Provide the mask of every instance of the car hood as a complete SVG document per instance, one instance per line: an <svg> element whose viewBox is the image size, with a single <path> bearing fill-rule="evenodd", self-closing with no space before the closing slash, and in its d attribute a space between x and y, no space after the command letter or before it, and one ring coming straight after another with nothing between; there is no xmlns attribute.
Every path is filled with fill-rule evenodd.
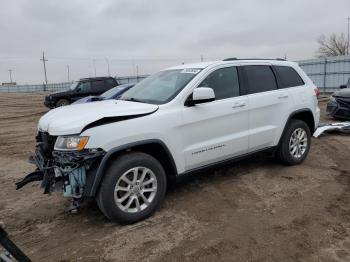
<svg viewBox="0 0 350 262"><path fill-rule="evenodd" d="M59 91L48 94L47 96L50 97L62 96L72 94L72 90L68 90L70 89L63 91Z"/></svg>
<svg viewBox="0 0 350 262"><path fill-rule="evenodd" d="M333 96L339 97L343 97L350 98L350 88L345 88L347 89L344 89L337 91L333 93Z"/></svg>
<svg viewBox="0 0 350 262"><path fill-rule="evenodd" d="M40 131L47 132L51 135L57 136L60 135L80 134L87 125L102 119L109 119L117 117L130 116L136 116L153 113L158 109L157 105L142 103L118 100L107 100L94 103L79 104L60 107L52 110L47 113L39 119L38 128Z"/></svg>
<svg viewBox="0 0 350 262"><path fill-rule="evenodd" d="M86 103L92 101L93 98L97 96L88 96L83 98L82 98L78 100L71 104L74 104L72 105ZM101 101L100 99L99 101Z"/></svg>

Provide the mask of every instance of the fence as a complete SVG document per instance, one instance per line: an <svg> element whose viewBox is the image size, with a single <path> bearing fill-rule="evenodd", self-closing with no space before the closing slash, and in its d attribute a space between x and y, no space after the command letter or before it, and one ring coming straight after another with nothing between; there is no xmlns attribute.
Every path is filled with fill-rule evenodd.
<svg viewBox="0 0 350 262"><path fill-rule="evenodd" d="M118 82L118 83L122 84L131 83L137 83L146 78L147 77L149 76L147 75L140 75L138 76L130 76L118 77L116 78Z"/></svg>
<svg viewBox="0 0 350 262"><path fill-rule="evenodd" d="M340 85L346 84L350 76L350 55L342 56L305 60L297 61L300 66L319 88L324 92L331 92L339 88ZM28 85L6 86L0 86L0 93L30 92L61 91L69 88L71 83L56 83L45 85ZM139 76L132 76L116 77L117 81L121 84L138 82L147 77L149 75L143 75Z"/></svg>
<svg viewBox="0 0 350 262"><path fill-rule="evenodd" d="M345 85L350 77L350 54L345 56L329 57L325 58L313 59L307 60L297 61L300 66L305 72L313 81L323 92L331 92L339 88L340 85Z"/></svg>
<svg viewBox="0 0 350 262"><path fill-rule="evenodd" d="M69 82L66 82L62 83L53 83L45 85L46 84L32 85L27 85L5 86L0 86L0 93L8 93L29 92L47 92L45 91L51 92L67 90L70 86L73 83ZM143 75L139 76L130 76L118 77L116 78L118 82L118 83L122 84L131 83L136 83L142 80L148 76L149 75Z"/></svg>
<svg viewBox="0 0 350 262"><path fill-rule="evenodd" d="M0 86L0 93L9 93L28 92L43 92L47 91L51 92L65 90L69 88L69 86L73 83L69 82L64 82L66 83L55 83L44 85L46 84L32 85L26 85L6 86Z"/></svg>

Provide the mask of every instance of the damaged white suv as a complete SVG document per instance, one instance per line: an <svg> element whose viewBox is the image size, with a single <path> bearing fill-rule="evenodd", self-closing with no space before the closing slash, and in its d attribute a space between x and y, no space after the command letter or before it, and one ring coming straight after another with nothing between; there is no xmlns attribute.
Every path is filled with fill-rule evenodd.
<svg viewBox="0 0 350 262"><path fill-rule="evenodd" d="M313 83L295 63L278 59L274 60L226 59L222 61L183 65L163 70L147 78L129 90L118 100L111 100L94 103L72 105L51 110L41 118L38 125L37 144L35 152L29 159L38 169L16 184L19 188L32 181L41 180L45 193L63 189L64 196L74 198L73 207L86 198L95 198L101 210L110 220L122 223L132 223L150 216L160 205L166 193L167 182L174 178L217 165L221 165L264 150L272 150L282 163L292 165L302 163L306 157L310 148L311 140L310 135L318 124L320 112L317 99L318 90Z"/></svg>

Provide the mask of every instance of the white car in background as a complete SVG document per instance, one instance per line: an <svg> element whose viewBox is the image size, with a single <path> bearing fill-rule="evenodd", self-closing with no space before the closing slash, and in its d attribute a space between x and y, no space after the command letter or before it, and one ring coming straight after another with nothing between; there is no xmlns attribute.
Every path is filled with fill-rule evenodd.
<svg viewBox="0 0 350 262"><path fill-rule="evenodd" d="M317 99L318 89L296 63L281 60L237 59L228 59L221 61L182 65L163 70L149 77L123 94L120 100L111 100L58 108L47 113L39 120L36 151L30 160L37 165L37 170L18 183L18 188L33 180L41 180L46 193L62 188L65 196L74 198L73 206L77 206L82 199L88 197L95 198L101 210L110 220L122 223L132 223L146 218L155 212L164 198L168 181L210 167L217 166L266 150L273 151L278 159L286 165L302 164L308 153L312 142L310 136L318 125L320 112Z"/></svg>

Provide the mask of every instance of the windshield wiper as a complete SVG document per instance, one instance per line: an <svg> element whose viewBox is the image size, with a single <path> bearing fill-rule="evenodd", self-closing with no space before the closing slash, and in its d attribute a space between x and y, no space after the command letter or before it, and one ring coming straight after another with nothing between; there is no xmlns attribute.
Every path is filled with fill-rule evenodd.
<svg viewBox="0 0 350 262"><path fill-rule="evenodd" d="M120 99L126 101L139 102L143 103L143 101L138 99L136 99L132 97L128 98Z"/></svg>

